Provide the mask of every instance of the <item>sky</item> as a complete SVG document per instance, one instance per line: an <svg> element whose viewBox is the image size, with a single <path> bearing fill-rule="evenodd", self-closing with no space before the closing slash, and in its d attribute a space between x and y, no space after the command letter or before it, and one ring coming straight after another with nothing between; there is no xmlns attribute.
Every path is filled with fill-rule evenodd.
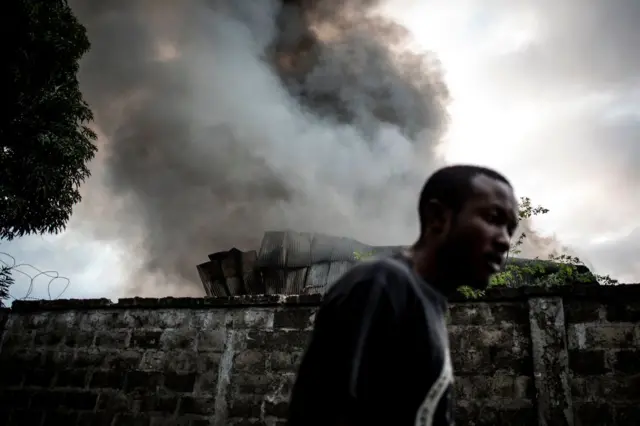
<svg viewBox="0 0 640 426"><path fill-rule="evenodd" d="M109 0L92 6L70 1L94 46L81 65L80 86L96 115L99 152L91 167L93 176L82 188L84 198L63 234L25 237L0 246L20 263L55 272L67 280L17 275L12 297L63 298L203 295L194 269L211 252L230 248L255 249L264 230L288 228L351 236L372 244L409 244L416 235L415 199L420 182L440 164L464 162L494 167L509 177L518 193L551 210L532 224L544 243L529 247L529 254L544 255L550 250L565 246L595 271L626 282L640 282L640 198L635 194L639 183L640 77L635 46L640 45L640 3L631 0L605 1L398 0L371 6L372 18L353 18L347 6L329 20L334 27L316 25L325 61L303 84L293 83L264 65L265 40L274 39L274 10L239 0L230 8L184 6L177 10L172 2L139 0L126 7ZM330 106L302 105L293 95L311 91L340 99L350 119L340 122ZM288 28L277 41L286 46L288 34L299 30ZM371 95L384 85L386 98ZM398 54L411 50L418 58ZM387 110L386 121L375 114ZM34 276L27 265L18 269ZM359 61L367 65L355 73Z"/></svg>

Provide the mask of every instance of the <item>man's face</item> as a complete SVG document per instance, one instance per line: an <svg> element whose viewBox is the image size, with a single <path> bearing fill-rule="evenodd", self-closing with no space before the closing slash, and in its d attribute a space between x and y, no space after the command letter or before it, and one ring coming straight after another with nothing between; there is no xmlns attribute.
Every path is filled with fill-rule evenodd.
<svg viewBox="0 0 640 426"><path fill-rule="evenodd" d="M510 186L500 181L484 175L478 175L472 181L473 195L457 214L452 216L449 232L442 244L442 255L448 269L447 273L457 282L478 289L485 289L489 283L490 277L501 269L509 250L511 239L516 229L518 217L518 204Z"/></svg>

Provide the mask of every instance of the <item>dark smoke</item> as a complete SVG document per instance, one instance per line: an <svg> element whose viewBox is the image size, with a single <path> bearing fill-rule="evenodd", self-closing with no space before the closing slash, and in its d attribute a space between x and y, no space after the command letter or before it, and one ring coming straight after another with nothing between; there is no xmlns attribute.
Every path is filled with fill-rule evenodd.
<svg viewBox="0 0 640 426"><path fill-rule="evenodd" d="M283 9L277 1L163 1L155 0L82 2L78 0L70 3L87 30L93 47L82 64L80 79L85 96L94 110L100 133L100 155L94 166L94 178L85 189L85 201L79 213L90 231L101 238L117 240L131 256L131 292L153 294L185 294L201 287L194 268L212 252L233 247L256 248L265 230L286 228L352 236L371 243L406 243L415 237L415 194L422 180L436 163L432 153L445 129L448 94L436 60L431 55L411 53L406 47L407 35L403 28L375 14L376 2L360 0L320 2L321 7L289 4ZM184 290L174 287L158 287L164 284L182 285Z"/></svg>
<svg viewBox="0 0 640 426"><path fill-rule="evenodd" d="M369 0L354 0L346 3L334 0L310 2L306 9L295 3L286 4L278 16L279 32L275 40L276 62L281 64L279 71L291 93L318 114L355 125L366 136L373 136L383 123L396 125L408 138L415 139L425 129L440 131L444 124L443 98L447 92L437 68L438 64L428 57L402 49L408 38L407 30L393 22L377 16L362 17L363 11L370 10L380 2Z"/></svg>

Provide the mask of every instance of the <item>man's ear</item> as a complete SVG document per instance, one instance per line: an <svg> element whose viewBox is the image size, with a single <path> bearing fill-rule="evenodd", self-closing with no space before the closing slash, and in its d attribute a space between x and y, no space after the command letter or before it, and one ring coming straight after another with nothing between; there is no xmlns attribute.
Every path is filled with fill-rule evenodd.
<svg viewBox="0 0 640 426"><path fill-rule="evenodd" d="M439 201L434 199L428 202L423 212L424 218L424 222L426 224L426 231L434 236L439 235L446 234L449 230L451 214L451 210Z"/></svg>

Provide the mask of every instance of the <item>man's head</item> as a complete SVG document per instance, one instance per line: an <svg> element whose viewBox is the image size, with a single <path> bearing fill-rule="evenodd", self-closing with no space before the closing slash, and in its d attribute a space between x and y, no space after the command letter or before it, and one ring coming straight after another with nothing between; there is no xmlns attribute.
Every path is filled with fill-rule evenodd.
<svg viewBox="0 0 640 426"><path fill-rule="evenodd" d="M448 286L441 290L452 291L463 284L478 289L484 289L488 285L490 276L498 271L504 262L518 221L518 204L511 185L505 177L493 170L477 166L463 165L455 165L443 168L435 172L426 182L421 193L418 207L421 226L421 235L415 246L417 267L425 273L425 278L438 281L439 287Z"/></svg>

